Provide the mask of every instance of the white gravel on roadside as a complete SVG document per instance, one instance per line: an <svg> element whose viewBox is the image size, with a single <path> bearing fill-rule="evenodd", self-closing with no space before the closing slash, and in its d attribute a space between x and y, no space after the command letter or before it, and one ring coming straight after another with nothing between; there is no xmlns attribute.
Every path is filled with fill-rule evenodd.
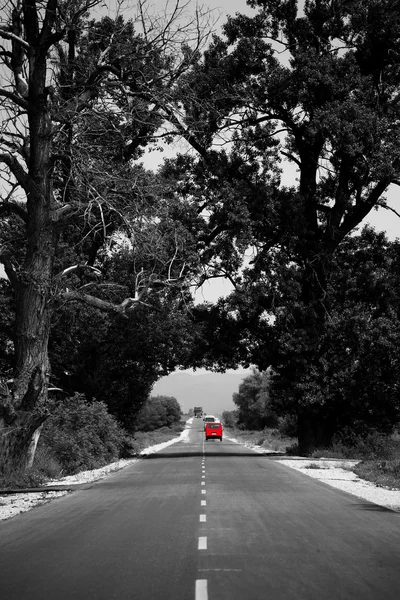
<svg viewBox="0 0 400 600"><path fill-rule="evenodd" d="M19 493L0 496L0 521L8 519L22 513L30 510L36 506L44 504L56 498L66 495L69 491L59 491ZM60 479L48 481L46 487L64 486L68 485L89 483L103 478L110 473L117 471L132 464L138 460L136 457L131 459L122 459L98 469L93 470L83 471L75 475L67 476ZM170 440L144 449L140 454L144 456L157 452L179 441L187 442L189 434L189 429L192 419L190 419L186 422L187 426L179 436Z"/></svg>
<svg viewBox="0 0 400 600"><path fill-rule="evenodd" d="M55 498L62 496L69 492L61 491L59 492L47 492L23 494L17 494L2 496L0 496L0 521L8 519L22 513L30 510L34 507L48 502Z"/></svg>
<svg viewBox="0 0 400 600"><path fill-rule="evenodd" d="M355 460L335 459L327 459L323 458L315 459L305 459L301 457L294 457L291 459L276 457L275 460L286 466L294 469L302 473L355 496L386 508L400 512L400 490L392 490L377 486L371 482L361 479L351 470L359 461ZM225 436L226 439L246 446L258 452L262 453L269 452L266 448L261 446L257 446L247 443L243 444L237 439Z"/></svg>
<svg viewBox="0 0 400 600"><path fill-rule="evenodd" d="M322 458L314 460L298 460L278 459L282 464L299 471L309 476L324 482L331 486L354 495L362 499L393 510L400 512L400 490L393 490L377 486L373 483L360 478L350 469L359 461L348 461L344 460L334 461ZM317 465L318 468L310 467L310 465Z"/></svg>

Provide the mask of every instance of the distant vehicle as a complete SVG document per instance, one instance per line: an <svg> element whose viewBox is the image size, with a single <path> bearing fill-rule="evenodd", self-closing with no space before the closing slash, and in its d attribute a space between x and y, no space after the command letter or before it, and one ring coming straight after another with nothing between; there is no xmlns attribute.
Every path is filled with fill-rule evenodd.
<svg viewBox="0 0 400 600"><path fill-rule="evenodd" d="M196 418L201 418L203 415L203 411L202 407L194 407L193 411L195 419Z"/></svg>
<svg viewBox="0 0 400 600"><path fill-rule="evenodd" d="M207 442L210 439L219 439L222 443L223 432L223 428L221 423L219 422L207 422L205 425L205 438Z"/></svg>
<svg viewBox="0 0 400 600"><path fill-rule="evenodd" d="M211 415L206 415L203 417L204 427L204 431L207 423L211 423L218 422L218 420L215 416Z"/></svg>

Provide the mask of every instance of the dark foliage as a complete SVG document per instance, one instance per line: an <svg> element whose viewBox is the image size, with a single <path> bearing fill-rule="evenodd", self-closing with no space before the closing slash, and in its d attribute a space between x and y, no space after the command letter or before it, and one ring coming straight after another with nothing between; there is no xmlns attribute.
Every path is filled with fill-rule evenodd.
<svg viewBox="0 0 400 600"><path fill-rule="evenodd" d="M140 411L137 416L135 427L138 431L153 431L165 427L170 427L174 425L179 424L182 414L181 408L176 398L165 396L156 396L154 397L149 397Z"/></svg>
<svg viewBox="0 0 400 600"><path fill-rule="evenodd" d="M80 394L75 395L53 404L51 408L51 414L45 423L39 443L39 448L47 448L59 464L64 475L71 474L84 470L95 469L117 460L120 456L125 440L126 433L120 428L115 419L108 412L105 404L97 401L89 402Z"/></svg>

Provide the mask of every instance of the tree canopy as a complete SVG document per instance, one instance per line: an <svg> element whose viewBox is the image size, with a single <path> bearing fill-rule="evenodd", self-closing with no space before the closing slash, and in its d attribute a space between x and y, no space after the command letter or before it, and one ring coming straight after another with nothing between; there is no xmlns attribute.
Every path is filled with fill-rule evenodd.
<svg viewBox="0 0 400 600"><path fill-rule="evenodd" d="M382 423L372 396L381 397L371 381L362 376L361 363L374 355L384 378L393 372L392 352L397 338L397 312L382 310L381 316L353 325L355 313L362 311L366 298L350 293L356 271L353 263L346 296L336 268L357 254L351 243L356 243L374 258L366 271L376 274L374 260L382 260L384 242L351 237L370 211L385 204L388 187L399 185L400 2L396 0L306 0L301 11L296 0L248 0L254 14L229 16L220 35L211 37L207 12L198 11L186 22L179 2L165 21L140 0L136 19L104 17L94 21L90 13L98 1L18 0L7 8L0 24L0 100L3 119L0 140L0 172L3 183L0 202L1 234L0 258L14 296L2 295L5 309L15 308L15 330L4 317L1 334L8 348L0 357L4 381L0 402L0 454L28 461L47 413L47 392L52 376L71 389L99 395L100 383L107 384L106 401L117 395L113 409L119 417L140 406L155 377L181 364L221 369L251 362L263 370L272 365L287 406L298 418L300 446L306 453L326 428L327 415L339 425L338 411L327 412L323 393L331 367L353 355L353 343L336 349L336 340L351 334L357 341L358 368L345 382ZM231 296L214 306L193 307L191 287L217 275L228 278L235 289ZM156 174L139 164L146 149L178 139L185 142L186 151L166 161ZM329 375L330 393L337 406L351 404L339 376ZM392 276L393 288L380 288L388 303L398 284ZM385 343L378 349L369 342L373 330ZM381 405L395 406L387 387ZM292 165L297 177L287 181L285 165ZM141 391L133 401L134 380ZM83 332L85 318L92 323ZM74 342L75 331L83 343Z"/></svg>
<svg viewBox="0 0 400 600"><path fill-rule="evenodd" d="M365 228L360 235L348 237L334 255L329 286L330 311L324 329L321 333L319 363L313 365L300 390L291 373L299 368L296 344L298 340L296 333L288 324L284 315L277 315L275 322L268 325L269 347L265 343L265 331L253 332L251 343L255 362L272 365L263 371L256 371L245 379L233 399L238 408L237 423L251 429L263 429L273 418L280 427L297 416L299 403L306 396L319 414L320 420L316 444L327 448L333 440L346 431L358 436L377 431L386 434L395 430L400 420L399 371L398 358L399 330L399 241L389 242L384 234Z"/></svg>

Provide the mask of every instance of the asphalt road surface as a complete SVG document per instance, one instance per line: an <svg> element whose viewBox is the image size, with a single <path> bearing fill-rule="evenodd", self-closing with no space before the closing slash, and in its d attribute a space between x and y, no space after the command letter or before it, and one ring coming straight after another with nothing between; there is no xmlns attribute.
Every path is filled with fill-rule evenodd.
<svg viewBox="0 0 400 600"><path fill-rule="evenodd" d="M228 440L204 442L201 419L194 419L189 438L148 457L83 489L0 524L0 600L131 600L391 600L400 599L400 514L366 502L335 489Z"/></svg>

